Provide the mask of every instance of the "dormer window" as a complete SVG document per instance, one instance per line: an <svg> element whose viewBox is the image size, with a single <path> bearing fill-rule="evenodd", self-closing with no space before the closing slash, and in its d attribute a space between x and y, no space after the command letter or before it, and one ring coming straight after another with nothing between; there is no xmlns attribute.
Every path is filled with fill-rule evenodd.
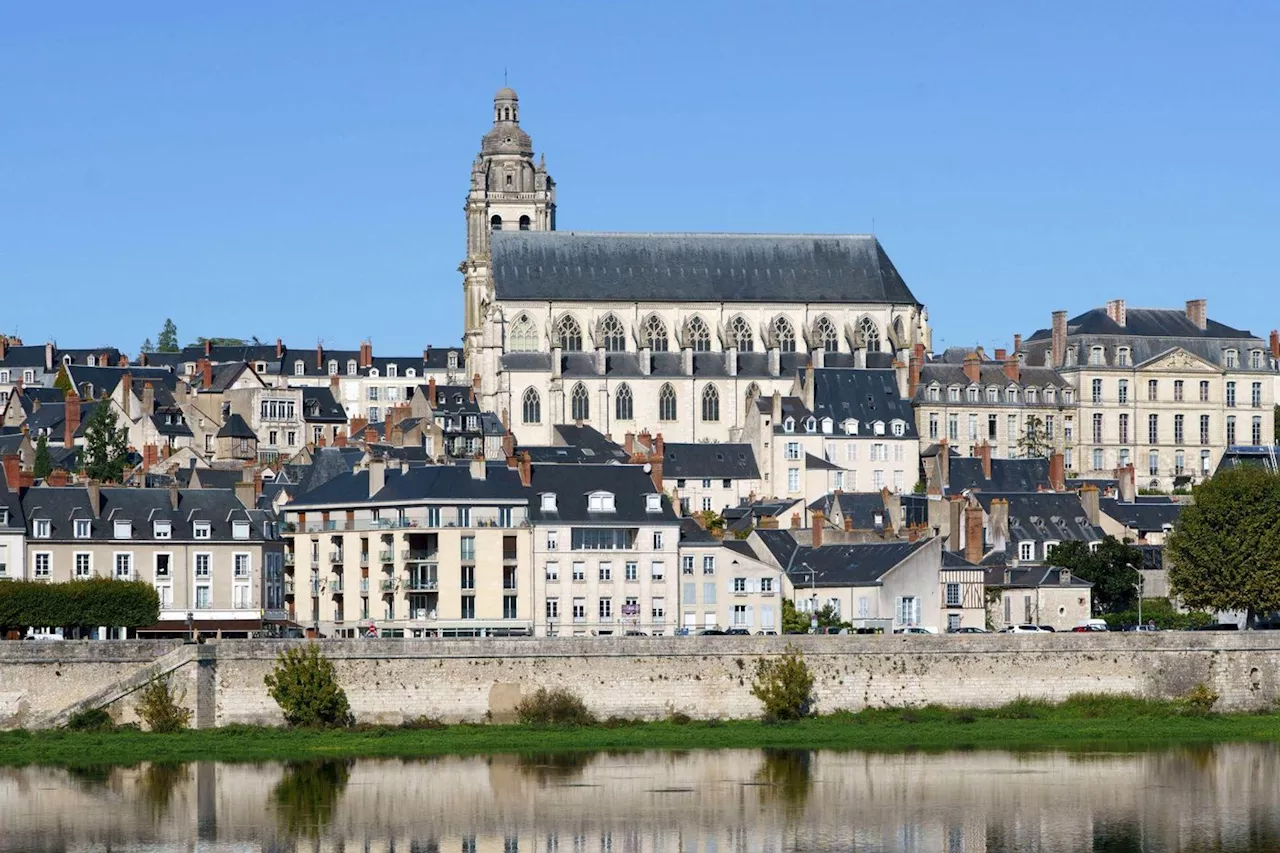
<svg viewBox="0 0 1280 853"><path fill-rule="evenodd" d="M1131 366L1131 359L1130 355L1131 351L1129 347L1119 347L1117 350L1117 354L1116 358L1117 366L1125 367Z"/></svg>
<svg viewBox="0 0 1280 853"><path fill-rule="evenodd" d="M378 368L370 368L368 375L373 378L377 378L380 374Z"/></svg>
<svg viewBox="0 0 1280 853"><path fill-rule="evenodd" d="M848 419L843 423L843 428L846 435L857 435L859 427L858 421L854 419Z"/></svg>
<svg viewBox="0 0 1280 853"><path fill-rule="evenodd" d="M458 368L458 353L450 351L447 355L447 369L453 370Z"/></svg>
<svg viewBox="0 0 1280 853"><path fill-rule="evenodd" d="M1064 404L1070 404L1073 402L1074 394L1073 390L1068 388L1064 388L1062 392L1063 400Z"/></svg>
<svg viewBox="0 0 1280 853"><path fill-rule="evenodd" d="M1025 402L1029 404L1035 404L1037 401L1037 390L1033 388L1028 388L1025 392Z"/></svg>
<svg viewBox="0 0 1280 853"><path fill-rule="evenodd" d="M793 417L788 416L788 417L784 419L783 428L785 433L793 433L795 429L795 421Z"/></svg>
<svg viewBox="0 0 1280 853"><path fill-rule="evenodd" d="M832 434L833 430L833 419L826 417L821 420L821 430L823 434Z"/></svg>
<svg viewBox="0 0 1280 853"><path fill-rule="evenodd" d="M301 376L305 375L305 363L301 359L294 362L294 376Z"/></svg>
<svg viewBox="0 0 1280 853"><path fill-rule="evenodd" d="M348 376L353 376L357 375L358 369L358 365L357 361L353 359L354 360L348 360L346 366L346 372Z"/></svg>
<svg viewBox="0 0 1280 853"><path fill-rule="evenodd" d="M1051 387L1044 390L1044 401L1048 404L1053 404L1055 401L1056 392L1054 388Z"/></svg>
<svg viewBox="0 0 1280 853"><path fill-rule="evenodd" d="M233 521L232 528L232 538L236 540L247 540L250 536L250 523L247 521L238 521Z"/></svg>
<svg viewBox="0 0 1280 853"><path fill-rule="evenodd" d="M1229 369L1233 369L1238 367L1238 351L1233 349L1229 349L1225 351L1225 366Z"/></svg>
<svg viewBox="0 0 1280 853"><path fill-rule="evenodd" d="M86 358L86 365L90 367L98 366L96 357L92 355L88 355ZM64 357L64 364L69 364L72 358L68 355Z"/></svg>
<svg viewBox="0 0 1280 853"><path fill-rule="evenodd" d="M902 437L905 433L905 423L899 419L892 422L891 427L892 434L897 437Z"/></svg>
<svg viewBox="0 0 1280 853"><path fill-rule="evenodd" d="M153 537L156 539L168 539L172 538L172 529L171 522L167 520L158 520L153 523Z"/></svg>
<svg viewBox="0 0 1280 853"><path fill-rule="evenodd" d="M386 374L388 378L396 378L398 375L398 366L395 364L388 364L386 370Z"/></svg>
<svg viewBox="0 0 1280 853"><path fill-rule="evenodd" d="M805 422L805 426L806 432L811 433L815 432L817 426L815 417L811 417L807 418Z"/></svg>
<svg viewBox="0 0 1280 853"><path fill-rule="evenodd" d="M1017 386L1012 385L1007 388L1007 401L1013 403L1017 403L1019 399L1019 390Z"/></svg>
<svg viewBox="0 0 1280 853"><path fill-rule="evenodd" d="M189 363L184 363L184 371L189 377L195 373L196 365L197 364L188 362Z"/></svg>
<svg viewBox="0 0 1280 853"><path fill-rule="evenodd" d="M48 539L51 535L51 521L48 519L36 519L33 524L33 534L34 538L43 539Z"/></svg>
<svg viewBox="0 0 1280 853"><path fill-rule="evenodd" d="M938 385L933 385L928 388L927 399L932 402L939 402L941 397L940 388Z"/></svg>
<svg viewBox="0 0 1280 853"><path fill-rule="evenodd" d="M76 539L88 539L91 535L91 521L88 519L74 519L73 534Z"/></svg>
<svg viewBox="0 0 1280 853"><path fill-rule="evenodd" d="M979 390L977 386L970 386L967 390L967 398L968 402L979 402Z"/></svg>
<svg viewBox="0 0 1280 853"><path fill-rule="evenodd" d="M334 376L338 375L338 362L335 360L330 360L327 365L327 372L329 376Z"/></svg>
<svg viewBox="0 0 1280 853"><path fill-rule="evenodd" d="M875 421L873 424L873 433L876 435L885 435L885 425L883 421Z"/></svg>
<svg viewBox="0 0 1280 853"><path fill-rule="evenodd" d="M948 402L960 402L960 388L957 386L950 386L948 389Z"/></svg>
<svg viewBox="0 0 1280 853"><path fill-rule="evenodd" d="M595 492L588 495L588 509L592 512L616 512L615 497L612 493L606 492Z"/></svg>
<svg viewBox="0 0 1280 853"><path fill-rule="evenodd" d="M1066 366L1076 366L1078 357L1076 347L1069 347L1065 353L1065 362Z"/></svg>
<svg viewBox="0 0 1280 853"><path fill-rule="evenodd" d="M211 538L211 523L207 521L196 521L193 525L193 538L197 540L207 540Z"/></svg>
<svg viewBox="0 0 1280 853"><path fill-rule="evenodd" d="M541 493L541 501L540 506L542 512L557 512L557 501L556 494L552 492Z"/></svg>
<svg viewBox="0 0 1280 853"><path fill-rule="evenodd" d="M260 375L266 373L266 362L255 362L255 372Z"/></svg>
<svg viewBox="0 0 1280 853"><path fill-rule="evenodd" d="M113 539L128 539L132 538L132 525L130 521L118 521L113 522Z"/></svg>
<svg viewBox="0 0 1280 853"><path fill-rule="evenodd" d="M405 376L408 378L416 378L417 372L415 368L407 368ZM410 388L410 393L412 390Z"/></svg>
<svg viewBox="0 0 1280 853"><path fill-rule="evenodd" d="M1089 364L1093 366L1098 366L1105 365L1105 348L1102 346L1093 346L1090 351Z"/></svg>
<svg viewBox="0 0 1280 853"><path fill-rule="evenodd" d="M1255 349L1250 351L1250 369L1262 369L1263 351Z"/></svg>
<svg viewBox="0 0 1280 853"><path fill-rule="evenodd" d="M661 499L661 494L646 494L646 512L653 513L661 512L662 508Z"/></svg>
<svg viewBox="0 0 1280 853"><path fill-rule="evenodd" d="M986 396L987 403L998 403L998 389L994 386L987 387Z"/></svg>

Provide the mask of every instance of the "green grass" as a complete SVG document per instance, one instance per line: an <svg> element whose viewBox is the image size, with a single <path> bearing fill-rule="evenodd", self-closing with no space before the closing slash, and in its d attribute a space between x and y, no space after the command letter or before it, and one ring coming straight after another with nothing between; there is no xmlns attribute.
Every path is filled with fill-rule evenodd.
<svg viewBox="0 0 1280 853"><path fill-rule="evenodd" d="M346 730L304 730L235 726L209 730L157 734L128 729L89 731L0 732L0 765L45 764L72 765L209 760L234 761L291 760L323 757L393 757L600 750L755 748L854 749L880 751L972 749L1118 749L1226 741L1280 742L1280 716L1273 714L1204 715L1183 701L1168 702L1126 697L1080 695L1058 704L1020 698L994 709L966 709L937 706L867 709L856 713L840 712L787 724L766 724L756 721L631 722L614 718L593 726L567 728L520 725L452 725L440 728L358 727Z"/></svg>

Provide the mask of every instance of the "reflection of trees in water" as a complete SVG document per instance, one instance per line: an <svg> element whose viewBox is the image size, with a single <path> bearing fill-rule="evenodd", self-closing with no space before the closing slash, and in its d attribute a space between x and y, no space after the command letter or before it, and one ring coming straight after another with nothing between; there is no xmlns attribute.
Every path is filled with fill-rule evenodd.
<svg viewBox="0 0 1280 853"><path fill-rule="evenodd" d="M546 787L554 783L562 783L579 777L595 756L592 752L574 752L524 753L517 755L516 766L521 773L535 780L540 787Z"/></svg>
<svg viewBox="0 0 1280 853"><path fill-rule="evenodd" d="M788 814L793 815L804 810L812 787L812 752L808 750L786 749L764 749L761 767L755 772L754 780L761 784L762 799L780 802L784 805Z"/></svg>
<svg viewBox="0 0 1280 853"><path fill-rule="evenodd" d="M272 793L282 831L292 836L303 835L318 836L321 829L331 822L336 806L344 791L350 777L351 760L315 760L287 764L284 775Z"/></svg>
<svg viewBox="0 0 1280 853"><path fill-rule="evenodd" d="M158 818L163 816L173 799L175 789L189 777L186 765L181 764L151 763L142 774L140 782L140 794L143 802L148 806L153 817Z"/></svg>
<svg viewBox="0 0 1280 853"><path fill-rule="evenodd" d="M112 781L115 769L112 765L90 765L68 766L65 772L85 790L90 790L105 786Z"/></svg>
<svg viewBox="0 0 1280 853"><path fill-rule="evenodd" d="M1142 853L1146 848L1143 843L1143 830L1138 821L1134 820L1097 821L1093 828L1093 841L1091 849L1094 853Z"/></svg>

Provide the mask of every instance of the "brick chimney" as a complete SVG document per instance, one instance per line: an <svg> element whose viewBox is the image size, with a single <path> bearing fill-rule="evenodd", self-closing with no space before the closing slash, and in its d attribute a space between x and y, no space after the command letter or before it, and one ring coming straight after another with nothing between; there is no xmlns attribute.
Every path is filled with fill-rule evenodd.
<svg viewBox="0 0 1280 853"><path fill-rule="evenodd" d="M650 457L650 475L657 491L661 492L663 488L664 453L665 449L663 436L660 432L653 440L653 451Z"/></svg>
<svg viewBox="0 0 1280 853"><path fill-rule="evenodd" d="M1126 303L1124 299L1117 299L1115 300L1109 300L1106 304L1106 313L1111 320L1122 327L1126 327Z"/></svg>
<svg viewBox="0 0 1280 853"><path fill-rule="evenodd" d="M364 441L366 445L376 443L378 440L378 432L371 426L367 426L364 432Z"/></svg>
<svg viewBox="0 0 1280 853"><path fill-rule="evenodd" d="M283 358L284 353L284 349L282 339L278 337L275 344L275 357L279 359Z"/></svg>
<svg viewBox="0 0 1280 853"><path fill-rule="evenodd" d="M317 371L322 371L324 366L323 348L321 344L317 344L315 354L316 352L316 367Z"/></svg>
<svg viewBox="0 0 1280 853"><path fill-rule="evenodd" d="M45 485L53 487L64 487L68 485L69 481L69 475L66 470L60 468L51 470L48 476L44 479Z"/></svg>
<svg viewBox="0 0 1280 853"><path fill-rule="evenodd" d="M635 434L629 431L624 434L624 450L629 458L635 451Z"/></svg>
<svg viewBox="0 0 1280 853"><path fill-rule="evenodd" d="M210 339L206 339L204 346L204 353L207 358L211 356L212 343Z"/></svg>
<svg viewBox="0 0 1280 853"><path fill-rule="evenodd" d="M1049 478L1051 487L1054 491L1059 492L1065 491L1065 465L1064 454L1060 451L1055 451L1050 455L1049 462Z"/></svg>
<svg viewBox="0 0 1280 853"><path fill-rule="evenodd" d="M345 429L340 429L334 440L334 447L346 447L348 444L348 437Z"/></svg>
<svg viewBox="0 0 1280 853"><path fill-rule="evenodd" d="M8 491L13 492L17 491L21 482L21 457L17 454L5 454L3 457L3 464L4 476Z"/></svg>
<svg viewBox="0 0 1280 853"><path fill-rule="evenodd" d="M1280 359L1280 330L1271 330L1270 335L1269 344L1270 352L1273 358Z"/></svg>
<svg viewBox="0 0 1280 853"><path fill-rule="evenodd" d="M324 447L328 444L325 436L323 432L321 432L315 444L319 447Z"/></svg>
<svg viewBox="0 0 1280 853"><path fill-rule="evenodd" d="M206 388L210 388L212 384L212 366L208 358L203 358L197 361L197 369L201 376L201 387Z"/></svg>
<svg viewBox="0 0 1280 853"><path fill-rule="evenodd" d="M436 384L435 376L429 377L428 388L428 402L430 406L434 407L438 405L437 401Z"/></svg>
<svg viewBox="0 0 1280 853"><path fill-rule="evenodd" d="M984 556L983 529L983 512L981 506L975 503L965 507L964 514L965 535L964 556L967 561L974 564L979 564Z"/></svg>
<svg viewBox="0 0 1280 853"><path fill-rule="evenodd" d="M514 454L515 441L513 433L508 429L503 436L503 451L504 457L511 458Z"/></svg>
<svg viewBox="0 0 1280 853"><path fill-rule="evenodd" d="M976 448L977 454L981 462L984 479L990 481L992 476L991 448L989 442L984 439Z"/></svg>
<svg viewBox="0 0 1280 853"><path fill-rule="evenodd" d="M158 446L152 443L148 443L143 445L143 458L142 462L144 470L148 470L157 464L159 460L159 451Z"/></svg>
<svg viewBox="0 0 1280 853"><path fill-rule="evenodd" d="M915 526L909 526L906 531L908 543L914 543L918 541L920 536L920 529Z"/></svg>
<svg viewBox="0 0 1280 853"><path fill-rule="evenodd" d="M799 530L801 527L801 517L799 513L793 513L791 517L791 523L790 527L794 530Z"/></svg>
<svg viewBox="0 0 1280 853"><path fill-rule="evenodd" d="M350 434L353 438L363 431L368 423L367 418L360 416L350 418Z"/></svg>
<svg viewBox="0 0 1280 853"><path fill-rule="evenodd" d="M1003 348L996 348L994 351L994 360L999 362L1003 362L1007 356L1007 351Z"/></svg>
<svg viewBox="0 0 1280 853"><path fill-rule="evenodd" d="M1052 367L1059 368L1064 365L1067 340L1067 313L1064 309L1052 312Z"/></svg>
<svg viewBox="0 0 1280 853"><path fill-rule="evenodd" d="M976 383L980 381L981 363L979 356L975 353L971 352L965 358L963 364L963 370L965 375L970 383Z"/></svg>
<svg viewBox="0 0 1280 853"><path fill-rule="evenodd" d="M1022 352L1022 338L1021 334L1014 334L1013 353L1016 354Z"/></svg>
<svg viewBox="0 0 1280 853"><path fill-rule="evenodd" d="M154 413L155 403L155 397L154 386L150 381L144 383L142 399L142 416L148 416Z"/></svg>
<svg viewBox="0 0 1280 853"><path fill-rule="evenodd" d="M368 368L372 366L372 346L371 341L366 340L361 343L359 359L359 366L362 368Z"/></svg>
<svg viewBox="0 0 1280 853"><path fill-rule="evenodd" d="M520 455L519 468L519 473L521 485L526 488L531 486L532 474L532 461L530 452L526 451Z"/></svg>
<svg viewBox="0 0 1280 853"><path fill-rule="evenodd" d="M70 389L67 393L65 399L65 405L64 424L65 428L64 439L64 446L72 447L74 443L74 435L81 422L81 399L74 389Z"/></svg>
<svg viewBox="0 0 1280 853"><path fill-rule="evenodd" d="M1015 355L1002 359L1003 363L1003 370L1006 377L1015 382L1020 381L1020 376L1021 360Z"/></svg>
<svg viewBox="0 0 1280 853"><path fill-rule="evenodd" d="M1185 311L1187 318L1201 330L1207 329L1207 304L1205 299L1197 299L1195 300L1187 300Z"/></svg>
<svg viewBox="0 0 1280 853"><path fill-rule="evenodd" d="M924 345L918 342L913 348L912 354L909 359L908 389L907 398L913 398L919 385L922 366L924 359Z"/></svg>
<svg viewBox="0 0 1280 853"><path fill-rule="evenodd" d="M825 514L820 510L815 510L811 515L811 547L818 548L822 546L823 538L823 529L825 521Z"/></svg>

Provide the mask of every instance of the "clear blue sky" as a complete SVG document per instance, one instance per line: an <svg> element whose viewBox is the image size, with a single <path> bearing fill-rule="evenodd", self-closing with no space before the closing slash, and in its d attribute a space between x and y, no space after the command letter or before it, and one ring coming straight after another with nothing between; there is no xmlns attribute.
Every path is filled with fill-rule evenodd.
<svg viewBox="0 0 1280 853"><path fill-rule="evenodd" d="M1280 323L1276 253L1280 228L1280 6L1272 3L759 3L129 2L31 3L0 1L0 330L68 346L114 344L132 352L171 315L184 343L200 335L282 337L294 347L354 346L365 336L385 355L456 342L461 332L462 207L469 171L505 69L521 97L522 122L557 181L561 229L852 232L875 231L935 324L935 345L996 344L1046 325L1054 308L1077 312L1120 296L1140 306L1180 306L1186 298L1207 297L1211 317L1261 333Z"/></svg>

